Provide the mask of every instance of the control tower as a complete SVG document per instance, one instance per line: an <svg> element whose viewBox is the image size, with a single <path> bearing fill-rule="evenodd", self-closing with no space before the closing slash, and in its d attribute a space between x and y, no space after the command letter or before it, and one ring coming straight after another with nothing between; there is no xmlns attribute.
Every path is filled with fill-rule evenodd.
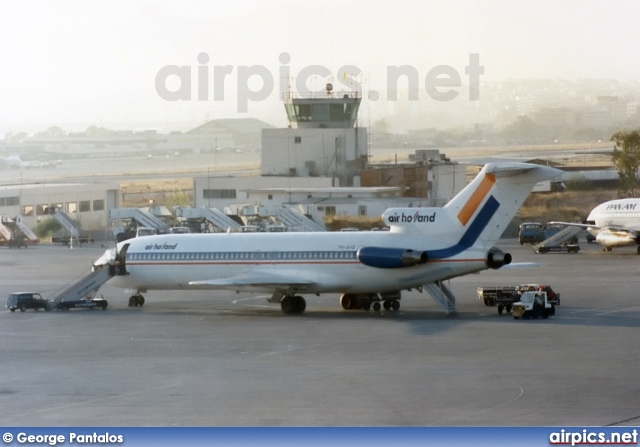
<svg viewBox="0 0 640 447"><path fill-rule="evenodd" d="M292 96L284 99L285 108L291 128L297 129L304 128L354 128L357 120L357 115L361 100L360 96L356 94L344 94L340 97L333 94L333 87L330 83L326 85L326 96L313 98L296 98Z"/></svg>
<svg viewBox="0 0 640 447"><path fill-rule="evenodd" d="M335 186L359 186L359 173L367 165L367 129L358 127L357 120L361 97L360 92L334 93L332 84L327 84L324 92L306 97L297 97L291 94L284 98L284 104L289 123L288 128L282 129L262 129L262 151L261 174L281 176L312 176L333 177Z"/></svg>

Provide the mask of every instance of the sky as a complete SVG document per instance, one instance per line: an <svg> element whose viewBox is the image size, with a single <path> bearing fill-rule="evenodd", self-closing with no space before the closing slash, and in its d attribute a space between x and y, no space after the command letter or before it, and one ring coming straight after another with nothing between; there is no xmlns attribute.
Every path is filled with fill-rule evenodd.
<svg viewBox="0 0 640 447"><path fill-rule="evenodd" d="M474 54L483 70L476 76L481 82L511 79L597 79L640 80L640 26L640 3L634 0L606 1L525 0L514 2L491 0L397 0L348 0L315 2L286 0L248 0L235 2L212 0L116 0L112 1L66 0L55 1L12 0L3 3L0 19L0 132L14 132L34 126L92 124L198 121L229 117L256 117L281 126L285 117L281 103L281 75L288 71L294 79L307 72L330 73L328 79L344 90L360 84L364 95L386 91L389 83L388 67L407 66L418 75L420 95L425 95L429 73L448 65L445 77L459 76L462 86L472 81L465 70ZM318 91L326 80L316 74L303 86ZM214 67L228 71L224 77ZM376 100L385 101L384 92Z"/></svg>

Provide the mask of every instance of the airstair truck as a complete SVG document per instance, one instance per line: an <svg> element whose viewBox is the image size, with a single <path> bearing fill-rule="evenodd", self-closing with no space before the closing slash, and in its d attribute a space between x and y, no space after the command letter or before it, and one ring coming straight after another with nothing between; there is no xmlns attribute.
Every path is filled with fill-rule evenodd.
<svg viewBox="0 0 640 447"><path fill-rule="evenodd" d="M567 226L552 234L551 236L539 243L534 245L533 249L536 254L547 253L577 253L580 249L580 245L570 242L577 239L576 235L584 229L577 226Z"/></svg>
<svg viewBox="0 0 640 447"><path fill-rule="evenodd" d="M115 272L113 263L115 259L115 249L108 249L99 259L95 261L90 272L79 278L70 282L57 292L50 296L49 299L54 302L56 306L66 300L79 300L95 292L105 283L114 276Z"/></svg>

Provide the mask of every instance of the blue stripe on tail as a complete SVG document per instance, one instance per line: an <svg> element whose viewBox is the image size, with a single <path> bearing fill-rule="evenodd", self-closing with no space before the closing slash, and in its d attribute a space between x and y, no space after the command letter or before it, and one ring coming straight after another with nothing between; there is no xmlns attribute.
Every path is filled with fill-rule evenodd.
<svg viewBox="0 0 640 447"><path fill-rule="evenodd" d="M452 257L468 249L473 246L492 218L497 211L500 205L498 201L492 196L490 196L479 212L476 218L471 224L456 245L447 248L430 251L428 251L428 255L429 259L439 259Z"/></svg>

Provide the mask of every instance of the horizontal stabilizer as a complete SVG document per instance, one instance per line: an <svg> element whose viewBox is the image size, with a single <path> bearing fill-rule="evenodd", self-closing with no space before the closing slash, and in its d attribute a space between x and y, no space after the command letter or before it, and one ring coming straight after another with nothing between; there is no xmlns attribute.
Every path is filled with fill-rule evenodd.
<svg viewBox="0 0 640 447"><path fill-rule="evenodd" d="M511 263L502 267L501 270L509 269L528 268L532 268L541 267L542 264L533 262L520 262L516 263Z"/></svg>

